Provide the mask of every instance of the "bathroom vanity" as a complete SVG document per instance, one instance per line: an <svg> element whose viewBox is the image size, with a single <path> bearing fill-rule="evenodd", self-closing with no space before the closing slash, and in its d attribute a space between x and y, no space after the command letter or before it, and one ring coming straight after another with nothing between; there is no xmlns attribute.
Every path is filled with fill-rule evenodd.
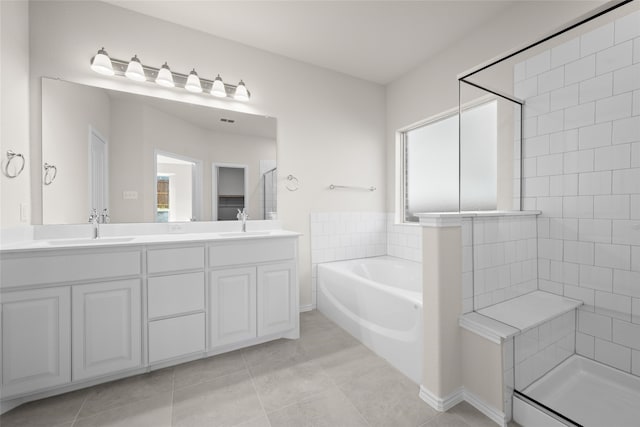
<svg viewBox="0 0 640 427"><path fill-rule="evenodd" d="M38 240L2 249L0 263L1 273L2 349L1 390L3 410L9 401L24 401L213 355L280 338L297 339L299 335L297 260L297 233L278 230L243 232L135 236L98 239Z"/></svg>

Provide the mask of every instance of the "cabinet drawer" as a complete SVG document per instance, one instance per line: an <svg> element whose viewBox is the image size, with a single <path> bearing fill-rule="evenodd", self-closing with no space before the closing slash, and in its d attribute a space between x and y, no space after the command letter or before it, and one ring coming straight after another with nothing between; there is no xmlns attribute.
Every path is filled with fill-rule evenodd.
<svg viewBox="0 0 640 427"><path fill-rule="evenodd" d="M3 257L1 261L2 287L6 287L73 282L137 275L141 275L141 251L123 251L121 252L99 252L95 253L44 255L13 257Z"/></svg>
<svg viewBox="0 0 640 427"><path fill-rule="evenodd" d="M295 258L295 239L270 239L266 240L234 241L222 244L211 244L209 251L209 266L215 267L266 262L292 259Z"/></svg>
<svg viewBox="0 0 640 427"><path fill-rule="evenodd" d="M152 363L198 352L203 352L205 348L205 317L204 313L190 315L149 322L149 362Z"/></svg>
<svg viewBox="0 0 640 427"><path fill-rule="evenodd" d="M156 249L148 250L147 255L147 272L151 274L193 269L202 269L204 266L204 246L197 246L195 247Z"/></svg>
<svg viewBox="0 0 640 427"><path fill-rule="evenodd" d="M204 272L199 272L195 273L180 274L168 276L154 277L148 279L148 314L149 318L154 318L204 310Z"/></svg>

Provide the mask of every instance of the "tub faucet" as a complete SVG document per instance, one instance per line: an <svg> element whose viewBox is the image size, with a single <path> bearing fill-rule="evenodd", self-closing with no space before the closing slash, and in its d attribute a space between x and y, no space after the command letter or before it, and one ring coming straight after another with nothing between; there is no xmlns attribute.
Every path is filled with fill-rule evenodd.
<svg viewBox="0 0 640 427"><path fill-rule="evenodd" d="M243 210L238 209L237 219L241 221L242 221L242 232L246 232L246 221L249 217L249 216L246 212L245 208L241 209Z"/></svg>
<svg viewBox="0 0 640 427"><path fill-rule="evenodd" d="M92 238L95 239L99 238L99 227L100 215L98 215L97 211L94 207L91 212L89 217L89 221L93 226L93 231Z"/></svg>

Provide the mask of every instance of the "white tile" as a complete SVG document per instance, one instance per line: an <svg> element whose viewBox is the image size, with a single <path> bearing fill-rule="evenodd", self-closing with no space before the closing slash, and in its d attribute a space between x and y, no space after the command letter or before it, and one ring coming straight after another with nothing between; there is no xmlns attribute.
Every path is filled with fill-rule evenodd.
<svg viewBox="0 0 640 427"><path fill-rule="evenodd" d="M563 170L563 154L553 154L551 155L547 155L541 156L537 158L537 175L542 176L557 175L562 174Z"/></svg>
<svg viewBox="0 0 640 427"><path fill-rule="evenodd" d="M576 352L584 357L593 358L594 354L595 340L593 336L592 336L577 332L576 335Z"/></svg>
<svg viewBox="0 0 640 427"><path fill-rule="evenodd" d="M636 11L616 20L615 23L615 43L619 43L640 36L640 11Z"/></svg>
<svg viewBox="0 0 640 427"><path fill-rule="evenodd" d="M538 116L538 127L537 129L538 135L542 135L560 131L563 130L563 126L565 122L564 115L564 111L560 110Z"/></svg>
<svg viewBox="0 0 640 427"><path fill-rule="evenodd" d="M633 375L640 376L640 351L634 350L632 350L632 367L631 371Z"/></svg>
<svg viewBox="0 0 640 427"><path fill-rule="evenodd" d="M562 197L539 197L537 200L537 209L542 211L542 216L555 217L562 217L563 203Z"/></svg>
<svg viewBox="0 0 640 427"><path fill-rule="evenodd" d="M614 41L614 23L609 23L609 24L602 26L582 35L580 39L580 55L583 57L591 54L595 52L601 51L613 45Z"/></svg>
<svg viewBox="0 0 640 427"><path fill-rule="evenodd" d="M640 195L631 195L630 198L631 198L630 215L630 219L636 220L640 220Z"/></svg>
<svg viewBox="0 0 640 427"><path fill-rule="evenodd" d="M575 151L564 153L563 166L563 172L567 174L585 172L590 172L594 170L594 150L581 150L579 151Z"/></svg>
<svg viewBox="0 0 640 427"><path fill-rule="evenodd" d="M524 143L524 154L525 158L529 158L549 154L549 135L543 135L530 138L525 138Z"/></svg>
<svg viewBox="0 0 640 427"><path fill-rule="evenodd" d="M561 65L563 65L576 60L580 57L580 47L579 38L575 38L552 49L551 50L551 67L555 68Z"/></svg>
<svg viewBox="0 0 640 427"><path fill-rule="evenodd" d="M576 196L578 193L578 174L569 174L567 175L561 175L553 176L549 177L550 181L549 182L549 196Z"/></svg>
<svg viewBox="0 0 640 427"><path fill-rule="evenodd" d="M583 301L586 306L594 307L595 301L595 290L571 285L565 285L565 292L564 296L574 299L578 300Z"/></svg>
<svg viewBox="0 0 640 427"><path fill-rule="evenodd" d="M515 83L514 88L514 95L519 98L524 99L534 96L538 94L538 77L532 77ZM595 61L594 63L594 72L595 70Z"/></svg>
<svg viewBox="0 0 640 427"><path fill-rule="evenodd" d="M573 84L573 85L554 90L550 94L546 99L547 103L542 105L541 106L543 100L539 100L537 105L539 109L542 107L546 107L547 111L543 111L541 112L553 111L577 105L579 101L579 84ZM527 98L527 106L531 100Z"/></svg>
<svg viewBox="0 0 640 427"><path fill-rule="evenodd" d="M580 88L579 90L580 94L579 103L585 103L612 96L613 92L613 73L607 73L592 79L586 80L580 83Z"/></svg>
<svg viewBox="0 0 640 427"><path fill-rule="evenodd" d="M595 359L600 362L618 369L620 369L626 372L630 372L631 364L631 349L627 348L623 346L596 338L595 343Z"/></svg>
<svg viewBox="0 0 640 427"><path fill-rule="evenodd" d="M628 41L609 48L605 50L601 51L596 54L596 74L598 75L620 69L629 66L633 63L633 41Z"/></svg>
<svg viewBox="0 0 640 427"><path fill-rule="evenodd" d="M602 123L597 125L582 127L579 130L579 149L581 150L599 147L606 146L611 144L611 133L612 123Z"/></svg>
<svg viewBox="0 0 640 427"><path fill-rule="evenodd" d="M617 120L613 122L612 141L615 144L636 142L640 141L640 116L633 117Z"/></svg>
<svg viewBox="0 0 640 427"><path fill-rule="evenodd" d="M616 269L614 270L613 289L614 293L636 298L640 298L640 272L636 272Z"/></svg>
<svg viewBox="0 0 640 427"><path fill-rule="evenodd" d="M635 40L634 38L633 51L633 60L634 64L640 63L640 38L636 38Z"/></svg>
<svg viewBox="0 0 640 427"><path fill-rule="evenodd" d="M619 170L613 171L613 194L640 194L640 168L632 168L634 169Z"/></svg>
<svg viewBox="0 0 640 427"><path fill-rule="evenodd" d="M629 168L630 167L631 153L631 144L623 144L621 145L617 145L599 148L595 150L595 171Z"/></svg>
<svg viewBox="0 0 640 427"><path fill-rule="evenodd" d="M563 216L566 218L593 218L593 196L579 196L575 197L563 197Z"/></svg>
<svg viewBox="0 0 640 427"><path fill-rule="evenodd" d="M523 187L524 195L530 197L549 196L549 177L536 177L534 178L524 178Z"/></svg>
<svg viewBox="0 0 640 427"><path fill-rule="evenodd" d="M542 279L549 280L550 276L550 267L551 261L546 259L539 259L538 262L538 271L539 279ZM514 271L515 270L512 270L512 276ZM520 266L519 263L518 266ZM521 276L521 271L520 274Z"/></svg>
<svg viewBox="0 0 640 427"><path fill-rule="evenodd" d="M640 245L640 221L636 220L617 220L613 222L612 242L615 243L633 245Z"/></svg>
<svg viewBox="0 0 640 427"><path fill-rule="evenodd" d="M526 60L526 66L525 64L526 73L526 78L529 78L545 72L549 70L551 65L551 55L549 50L548 50Z"/></svg>
<svg viewBox="0 0 640 427"><path fill-rule="evenodd" d="M564 67L558 67L553 69L538 76L538 87L539 93L545 93L550 91L556 89L560 88L564 86ZM553 57L553 51L552 54Z"/></svg>
<svg viewBox="0 0 640 427"><path fill-rule="evenodd" d="M640 324L640 298L632 298L632 322L636 324Z"/></svg>
<svg viewBox="0 0 640 427"><path fill-rule="evenodd" d="M542 217L538 217L537 220L537 238L549 238L550 228L550 218Z"/></svg>
<svg viewBox="0 0 640 427"><path fill-rule="evenodd" d="M596 243L595 246L595 266L614 268L628 270L630 269L630 246L626 245L620 245Z"/></svg>
<svg viewBox="0 0 640 427"><path fill-rule="evenodd" d="M589 56L565 65L565 85L567 85L582 81L595 77L596 61L596 55L591 55Z"/></svg>
<svg viewBox="0 0 640 427"><path fill-rule="evenodd" d="M535 157L531 157L523 159L523 164L522 177L525 178L536 177L537 171L537 158Z"/></svg>
<svg viewBox="0 0 640 427"><path fill-rule="evenodd" d="M530 118L525 118L523 122L522 129L523 137L526 138L530 138L536 136L537 134L538 118L536 117L532 117Z"/></svg>
<svg viewBox="0 0 640 427"><path fill-rule="evenodd" d="M564 111L564 129L566 130L591 125L595 123L595 102L584 104L568 108ZM560 112L554 112L553 114L557 114Z"/></svg>
<svg viewBox="0 0 640 427"><path fill-rule="evenodd" d="M563 257L563 241L555 239L539 239L538 244L538 253L540 258L549 259L551 260L562 261Z"/></svg>
<svg viewBox="0 0 640 427"><path fill-rule="evenodd" d="M632 254L631 259L631 270L640 272L640 246L632 246L631 250Z"/></svg>
<svg viewBox="0 0 640 427"><path fill-rule="evenodd" d="M524 117L532 117L539 116L542 114L548 113L550 110L550 93L545 93L540 95L527 98L525 104L523 108Z"/></svg>
<svg viewBox="0 0 640 427"><path fill-rule="evenodd" d="M524 61L514 65L514 82L519 82L525 79L525 63Z"/></svg>
<svg viewBox="0 0 640 427"><path fill-rule="evenodd" d="M614 294L615 293L596 291L595 300L595 313L622 320L629 321L631 320L631 298L627 296Z"/></svg>
<svg viewBox="0 0 640 427"><path fill-rule="evenodd" d="M611 196L607 195L608 196L594 196L594 218L603 219L628 219L630 210L630 200L629 196L623 195L615 195Z"/></svg>
<svg viewBox="0 0 640 427"><path fill-rule="evenodd" d="M612 173L609 171L603 171L599 172L593 172L581 173L579 176L579 195L594 195L611 194L612 188L611 184L612 182Z"/></svg>
<svg viewBox="0 0 640 427"><path fill-rule="evenodd" d="M579 240L584 242L609 243L611 242L611 220L605 220L579 219Z"/></svg>
<svg viewBox="0 0 640 427"><path fill-rule="evenodd" d="M588 264L592 265L594 262L594 243L588 242L568 241L564 241L564 261L571 262L571 263Z"/></svg>
<svg viewBox="0 0 640 427"><path fill-rule="evenodd" d="M543 280L539 280L538 289L552 294L559 295L563 295L563 286L561 283L550 281Z"/></svg>
<svg viewBox="0 0 640 427"><path fill-rule="evenodd" d="M640 142L635 143L631 144L631 155L630 166L634 168L639 167L640 167Z"/></svg>
<svg viewBox="0 0 640 427"><path fill-rule="evenodd" d="M550 218L550 234L551 238L556 238L566 240L578 240L578 219L570 219Z"/></svg>
<svg viewBox="0 0 640 427"><path fill-rule="evenodd" d="M640 90L635 90L633 93L633 103L632 114L635 115L640 115Z"/></svg>
<svg viewBox="0 0 640 427"><path fill-rule="evenodd" d="M554 282L561 283L563 282L563 263L559 261L550 261L550 267L549 280ZM563 291L560 295L564 295ZM558 292L553 292L556 293Z"/></svg>
<svg viewBox="0 0 640 427"><path fill-rule="evenodd" d="M640 63L614 71L613 84L613 90L614 94L618 94L635 90L640 89Z"/></svg>
<svg viewBox="0 0 640 427"><path fill-rule="evenodd" d="M583 333L596 337L604 339L611 339L612 325L612 319L609 317L583 311L578 311L578 330Z"/></svg>
<svg viewBox="0 0 640 427"><path fill-rule="evenodd" d="M580 286L596 290L611 292L612 290L612 270L609 268L585 265L580 265Z"/></svg>
<svg viewBox="0 0 640 427"><path fill-rule="evenodd" d="M563 152L574 151L578 149L578 132L577 128L572 130L565 131L554 133L549 136L549 149L550 153L559 153Z"/></svg>
<svg viewBox="0 0 640 427"><path fill-rule="evenodd" d="M563 271L563 281L565 285L579 285L579 264L575 264L567 262L564 262Z"/></svg>
<svg viewBox="0 0 640 427"><path fill-rule="evenodd" d="M597 123L598 123L620 119L631 116L632 110L632 94L629 92L596 101L596 114L595 118Z"/></svg>
<svg viewBox="0 0 640 427"><path fill-rule="evenodd" d="M613 319L613 341L618 344L638 350L640 350L640 325L637 325L624 321Z"/></svg>

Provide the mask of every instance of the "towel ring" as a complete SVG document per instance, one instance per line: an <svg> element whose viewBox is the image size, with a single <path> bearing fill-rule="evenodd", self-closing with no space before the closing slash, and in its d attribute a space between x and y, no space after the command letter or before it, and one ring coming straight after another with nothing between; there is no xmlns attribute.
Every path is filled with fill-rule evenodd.
<svg viewBox="0 0 640 427"><path fill-rule="evenodd" d="M285 178L287 179L287 183L285 185L286 189L293 192L293 191L297 191L299 188L299 179L294 176L290 174Z"/></svg>
<svg viewBox="0 0 640 427"><path fill-rule="evenodd" d="M16 178L23 170L25 166L25 159L23 155L19 153L16 153L11 150L7 150L6 155L7 161L6 159L6 164L3 171L5 176L9 178ZM12 174L9 172L9 168L12 162L16 158L21 158L21 163L20 167L16 172Z"/></svg>
<svg viewBox="0 0 640 427"><path fill-rule="evenodd" d="M57 167L53 165L47 164L49 163L44 163L44 172L45 170L43 181L44 185L50 185L55 179L57 175Z"/></svg>

